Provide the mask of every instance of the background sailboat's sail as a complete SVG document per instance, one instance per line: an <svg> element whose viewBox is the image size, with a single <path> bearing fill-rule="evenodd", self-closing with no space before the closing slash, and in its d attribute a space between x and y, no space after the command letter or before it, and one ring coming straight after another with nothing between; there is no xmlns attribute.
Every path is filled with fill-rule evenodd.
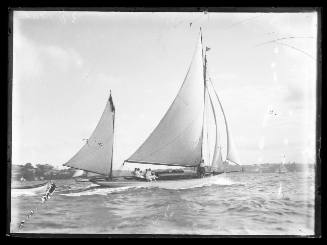
<svg viewBox="0 0 327 245"><path fill-rule="evenodd" d="M112 164L114 127L114 116L115 110L112 99L111 94L107 103L104 111L98 124L90 137L85 144L68 162L63 165L79 169L104 175L110 175L111 171Z"/></svg>
<svg viewBox="0 0 327 245"><path fill-rule="evenodd" d="M211 163L211 167L215 170L222 170L223 168L223 163L221 149L220 141L219 136L219 131L217 119L218 111L217 112L218 109L213 102L213 101L210 94L209 89L207 89L210 102L210 106L211 106L214 119L215 127L215 139L214 150L212 159Z"/></svg>
<svg viewBox="0 0 327 245"><path fill-rule="evenodd" d="M75 171L72 177L73 178L79 177L85 175L86 175L84 171L85 170L78 170L76 171Z"/></svg>
<svg viewBox="0 0 327 245"><path fill-rule="evenodd" d="M158 125L147 139L131 157L125 161L130 162L156 164L183 166L195 166L199 164L201 159L202 133L202 128L203 120L202 116L204 108L204 94L204 90L202 48L201 39L199 38L193 58L187 74L182 86L177 95L174 101Z"/></svg>
<svg viewBox="0 0 327 245"><path fill-rule="evenodd" d="M217 93L216 92L210 79L208 83L207 81L208 92L209 90L209 95L212 94L212 90L214 93L216 98L218 103L219 103L221 111L222 111L225 122L227 138L227 151L226 160L228 160L234 163L239 164L240 164L240 161L238 156L236 152L236 148L232 137L231 131L228 124L227 119Z"/></svg>
<svg viewBox="0 0 327 245"><path fill-rule="evenodd" d="M202 157L204 161L204 166L211 166L212 158L213 158L214 146L216 138L216 136L211 132L214 132L215 128L215 123L212 115L213 115L212 109L210 105L210 103L208 103L209 99L209 95L205 89L205 101L203 125L203 134Z"/></svg>

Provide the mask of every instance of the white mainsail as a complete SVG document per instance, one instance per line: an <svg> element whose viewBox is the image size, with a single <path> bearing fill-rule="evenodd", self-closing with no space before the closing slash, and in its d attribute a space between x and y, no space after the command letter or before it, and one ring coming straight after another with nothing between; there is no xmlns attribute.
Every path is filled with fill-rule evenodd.
<svg viewBox="0 0 327 245"><path fill-rule="evenodd" d="M202 133L204 102L204 78L202 52L202 41L200 37L197 43L196 49L190 66L185 79L174 101L160 122L154 130L141 146L125 162L131 162L149 164L185 166L196 166L200 163L202 155Z"/></svg>
<svg viewBox="0 0 327 245"><path fill-rule="evenodd" d="M183 84L174 101L155 129L140 147L124 162L131 162L145 164L172 165L173 166L199 166L202 159L204 162L203 166L210 166L214 169L220 170L224 170L224 162L222 156L222 143L220 138L217 117L220 116L217 112L221 112L223 116L226 130L227 153L226 160L239 164L239 162L231 135L226 116L224 112L220 101L210 79L206 78L207 73L206 54L203 58L202 41L202 35L200 35L192 61ZM211 118L214 122L214 127L210 127L210 119L206 114L211 112ZM214 131L213 135L209 130ZM210 49L206 48L206 51Z"/></svg>
<svg viewBox="0 0 327 245"><path fill-rule="evenodd" d="M112 165L113 150L114 130L114 124L115 110L112 99L111 95L110 93L109 99L100 120L97 125L90 138L86 142L86 143L68 162L63 165L68 166L74 168L83 170L108 176L111 175Z"/></svg>

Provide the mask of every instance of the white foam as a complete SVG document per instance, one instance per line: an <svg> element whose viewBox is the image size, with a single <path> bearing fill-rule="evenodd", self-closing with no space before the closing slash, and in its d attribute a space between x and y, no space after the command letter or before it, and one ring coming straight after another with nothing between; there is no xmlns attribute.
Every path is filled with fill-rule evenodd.
<svg viewBox="0 0 327 245"><path fill-rule="evenodd" d="M64 194L59 194L61 195L74 197L79 196L99 195L104 195L104 196L111 193L115 192L119 192L124 191L131 188L135 188L136 187L129 186L128 187L110 188L101 188L89 190L82 191L80 192Z"/></svg>
<svg viewBox="0 0 327 245"><path fill-rule="evenodd" d="M222 175L198 179L190 179L175 181L167 181L149 182L145 182L141 185L135 186L130 186L114 188L97 188L73 193L61 194L60 195L75 197L78 196L101 195L105 195L116 192L120 192L125 191L132 188L153 188L172 189L176 190L181 189L189 189L207 186L216 185L227 186L231 185L238 184L226 176L226 174L220 174Z"/></svg>
<svg viewBox="0 0 327 245"><path fill-rule="evenodd" d="M42 186L40 187L29 189L11 189L11 197L30 196L34 196L39 195L44 193L46 189L46 186Z"/></svg>
<svg viewBox="0 0 327 245"><path fill-rule="evenodd" d="M202 187L207 186L216 185L227 186L232 185L237 183L232 181L231 179L227 177L225 173L218 176L208 177L209 178L194 179L187 181L176 182L172 185L164 185L160 188L169 189L189 189Z"/></svg>

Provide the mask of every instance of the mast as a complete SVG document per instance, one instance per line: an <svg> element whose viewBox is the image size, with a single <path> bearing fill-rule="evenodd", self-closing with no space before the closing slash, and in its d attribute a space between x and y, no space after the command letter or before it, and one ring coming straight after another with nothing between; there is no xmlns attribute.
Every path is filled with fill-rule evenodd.
<svg viewBox="0 0 327 245"><path fill-rule="evenodd" d="M114 136L114 132L115 118L115 109L112 98L111 91L110 89L110 93L109 100L113 113L113 134ZM111 153L111 157L110 168L109 179L112 179L112 172L113 158L113 154L112 155ZM113 146L114 142L114 138L113 136L112 149L112 153L113 153Z"/></svg>
<svg viewBox="0 0 327 245"><path fill-rule="evenodd" d="M201 160L199 164L200 166L201 164L201 162L204 161L203 156L203 152L204 134L204 126L205 112L206 98L205 100L206 94L206 57L205 59L206 54L203 54L203 49L202 34L202 30L200 26L201 43L202 57L202 61L204 58L203 69L203 75L204 89L203 94L204 92L204 103L203 112L202 129L202 134L201 139L202 137L201 150Z"/></svg>

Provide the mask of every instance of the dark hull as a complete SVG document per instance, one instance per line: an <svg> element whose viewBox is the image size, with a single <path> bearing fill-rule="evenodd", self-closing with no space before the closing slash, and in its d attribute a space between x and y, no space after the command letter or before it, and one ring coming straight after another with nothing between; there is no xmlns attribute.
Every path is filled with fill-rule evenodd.
<svg viewBox="0 0 327 245"><path fill-rule="evenodd" d="M99 185L103 187L111 188L132 187L156 187L169 188L179 186L182 188L186 188L191 185L204 183L203 181L215 178L218 175L224 172L216 173L214 174L209 174L202 178L197 177L193 175L192 176L188 175L184 175L183 177L173 174L169 176L164 177L159 175L159 179L157 181L153 181L149 182L143 179L135 177L129 177L119 178L107 181L108 180L91 180L92 183Z"/></svg>

